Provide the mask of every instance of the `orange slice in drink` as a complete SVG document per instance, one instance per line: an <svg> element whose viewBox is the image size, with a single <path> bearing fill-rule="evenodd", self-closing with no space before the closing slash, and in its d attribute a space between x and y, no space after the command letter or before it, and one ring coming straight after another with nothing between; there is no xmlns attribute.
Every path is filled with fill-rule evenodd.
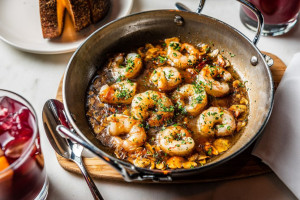
<svg viewBox="0 0 300 200"><path fill-rule="evenodd" d="M0 159L0 172L7 168L8 166L9 168L9 164L6 158L4 157L6 156L1 156Z"/></svg>
<svg viewBox="0 0 300 200"><path fill-rule="evenodd" d="M0 184L4 182L6 182L12 179L13 172L14 171L10 169L6 170L5 169L9 167L9 164L6 158L4 157L6 156L1 156L0 159Z"/></svg>
<svg viewBox="0 0 300 200"><path fill-rule="evenodd" d="M4 198L5 199L10 196L11 188L12 188L13 178L13 173L14 173L12 169L8 168L9 166L9 164L5 156L0 156L0 192L1 196L0 198Z"/></svg>

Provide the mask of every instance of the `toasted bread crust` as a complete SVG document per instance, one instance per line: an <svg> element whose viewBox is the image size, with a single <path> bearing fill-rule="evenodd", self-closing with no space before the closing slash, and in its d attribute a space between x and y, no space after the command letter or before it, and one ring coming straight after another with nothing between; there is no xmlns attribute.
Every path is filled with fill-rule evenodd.
<svg viewBox="0 0 300 200"><path fill-rule="evenodd" d="M91 24L90 14L91 16L91 14L88 1L86 0L65 0L65 4L67 9L72 17L74 25L75 30L78 31L82 30L82 29Z"/></svg>
<svg viewBox="0 0 300 200"><path fill-rule="evenodd" d="M54 38L60 36L62 32L63 24L59 25L59 23L62 23L63 16L62 15L62 19L58 19L57 4L57 0L39 0L40 14L41 23L43 36L45 38Z"/></svg>
<svg viewBox="0 0 300 200"><path fill-rule="evenodd" d="M41 23L43 36L45 38L54 38L60 36L62 32L64 24L64 18L65 10L66 8L72 18L73 23L75 31L79 31L88 26L93 22L94 24L100 20L106 15L109 10L110 6L110 0L39 0L40 14Z"/></svg>
<svg viewBox="0 0 300 200"><path fill-rule="evenodd" d="M89 0L89 2L91 13L91 18L93 23L96 23L102 19L108 12L110 7L110 0Z"/></svg>

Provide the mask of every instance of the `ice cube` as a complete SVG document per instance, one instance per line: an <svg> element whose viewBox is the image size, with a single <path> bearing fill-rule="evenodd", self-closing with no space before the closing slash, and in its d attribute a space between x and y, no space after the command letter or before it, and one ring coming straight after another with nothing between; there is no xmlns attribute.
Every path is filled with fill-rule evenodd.
<svg viewBox="0 0 300 200"><path fill-rule="evenodd" d="M22 137L26 136L31 137L33 132L32 127L34 126L33 124L35 123L33 119L33 117L29 109L25 108L22 108L19 112L15 114L14 119L14 125L16 126L17 130L17 131L13 133L15 133Z"/></svg>
<svg viewBox="0 0 300 200"><path fill-rule="evenodd" d="M4 133L3 131L1 135L0 133L0 146L4 147L3 148L10 142L16 138L12 136L10 132L11 131L4 131Z"/></svg>
<svg viewBox="0 0 300 200"><path fill-rule="evenodd" d="M0 97L0 106L3 108L9 109L8 110L9 113L13 113L15 109L14 104L14 100L8 97L4 96L2 97Z"/></svg>
<svg viewBox="0 0 300 200"><path fill-rule="evenodd" d="M30 141L30 137L20 137L8 143L5 147L5 156L11 159L15 159L19 158L26 149L26 148L29 144L31 140Z"/></svg>
<svg viewBox="0 0 300 200"><path fill-rule="evenodd" d="M28 121L30 113L29 109L27 108L23 108L19 110L14 116L14 121L18 124L28 125Z"/></svg>
<svg viewBox="0 0 300 200"><path fill-rule="evenodd" d="M8 109L4 107L0 106L0 120L1 120L5 119L8 115Z"/></svg>
<svg viewBox="0 0 300 200"><path fill-rule="evenodd" d="M1 120L0 121L0 135L1 133L1 132L6 131L12 128L13 124L13 118L11 116L7 116L5 119Z"/></svg>
<svg viewBox="0 0 300 200"><path fill-rule="evenodd" d="M26 108L26 106L19 102L6 96L2 96L1 98L0 96L0 107L5 108L9 109L8 110L8 113L15 113L19 111L20 109L25 108Z"/></svg>

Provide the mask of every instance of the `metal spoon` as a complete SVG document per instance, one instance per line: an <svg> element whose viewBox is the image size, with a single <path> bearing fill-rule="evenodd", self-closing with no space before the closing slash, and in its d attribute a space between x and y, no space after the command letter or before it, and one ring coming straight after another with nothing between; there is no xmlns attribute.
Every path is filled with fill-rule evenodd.
<svg viewBox="0 0 300 200"><path fill-rule="evenodd" d="M57 126L61 126L65 127L70 128L67 121L63 111L63 104L57 100L48 100L45 104L43 108L43 118L44 128L49 141L54 149L59 155L72 161L76 163L81 171L89 187L94 199L100 200L104 200L92 179L88 173L83 163L81 154L83 150L82 146L71 140L66 138L58 132L56 130Z"/></svg>
<svg viewBox="0 0 300 200"><path fill-rule="evenodd" d="M178 10L192 12L194 12L190 9L185 5L179 2L176 2L175 5Z"/></svg>
<svg viewBox="0 0 300 200"><path fill-rule="evenodd" d="M182 11L195 12L193 11L189 8L183 4L179 2L176 2L175 5L177 9ZM205 0L200 0L198 7L196 11L196 13L200 14L204 6L205 2Z"/></svg>

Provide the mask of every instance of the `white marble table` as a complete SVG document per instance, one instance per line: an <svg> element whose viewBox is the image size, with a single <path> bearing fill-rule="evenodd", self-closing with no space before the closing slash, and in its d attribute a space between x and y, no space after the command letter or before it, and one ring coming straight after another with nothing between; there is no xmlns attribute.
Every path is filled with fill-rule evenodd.
<svg viewBox="0 0 300 200"><path fill-rule="evenodd" d="M34 106L38 114L40 127L41 141L44 154L47 172L50 182L50 186L48 199L62 199L66 200L85 199L93 199L84 180L82 177L70 173L61 168L56 159L54 152L46 138L41 121L41 113L43 105L47 99L55 97L57 88L68 61L72 54L52 55L38 55L22 52L0 41L0 88L12 90L22 95L30 101ZM199 184L179 184L175 185L169 184L164 185L150 184L139 184L112 182L101 180L95 181L98 187L105 199L172 199L279 199L296 199L293 195L279 179L273 173L255 177L229 181ZM288 65L293 54L300 51L300 26L298 23L295 28L289 33L283 36L277 37L265 37L261 38L258 47L262 50L270 52L277 55ZM239 4L232 0L208 0L203 12L205 14L220 19L235 27L252 39L254 33L246 29L241 23L239 19ZM170 8L174 8L175 0L135 0L132 11L132 13L147 10ZM196 8L199 0L180 0L191 8Z"/></svg>

